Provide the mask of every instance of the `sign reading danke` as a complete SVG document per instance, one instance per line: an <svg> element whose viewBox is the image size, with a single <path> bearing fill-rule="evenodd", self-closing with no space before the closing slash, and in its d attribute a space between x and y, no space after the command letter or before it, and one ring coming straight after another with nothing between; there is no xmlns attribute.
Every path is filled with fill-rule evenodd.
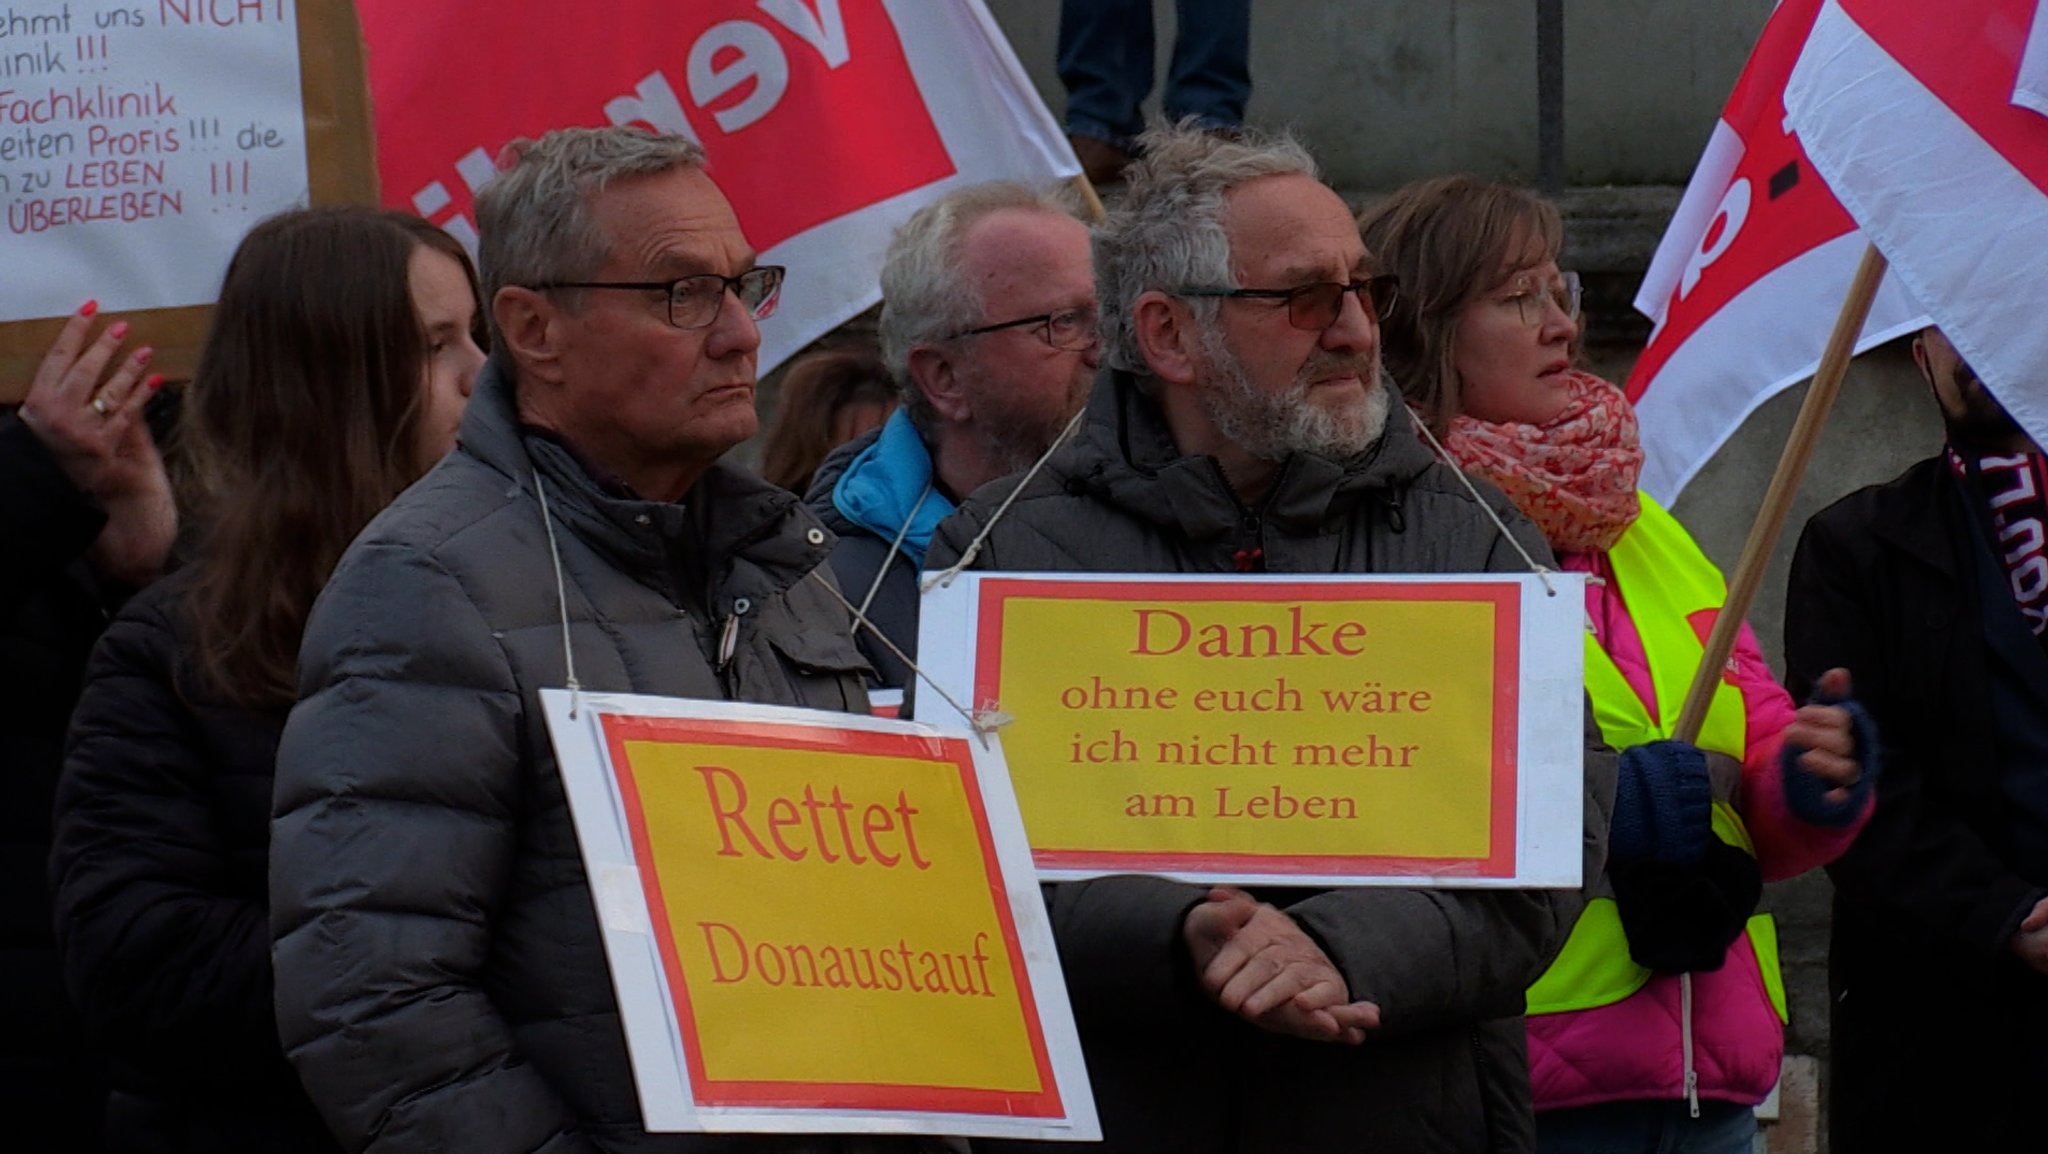
<svg viewBox="0 0 2048 1154"><path fill-rule="evenodd" d="M1563 575L1339 578L964 574L924 595L919 654L924 667L954 699L1012 716L1000 736L1040 875L1071 878L1141 870L1194 880L1522 886L1578 884L1581 852L1583 578ZM920 715L939 725L963 725L928 703Z"/></svg>
<svg viewBox="0 0 2048 1154"><path fill-rule="evenodd" d="M998 751L912 723L781 708L544 690L543 698L601 922L649 1130L847 1131L1089 1139L1097 1127L1054 949Z"/></svg>

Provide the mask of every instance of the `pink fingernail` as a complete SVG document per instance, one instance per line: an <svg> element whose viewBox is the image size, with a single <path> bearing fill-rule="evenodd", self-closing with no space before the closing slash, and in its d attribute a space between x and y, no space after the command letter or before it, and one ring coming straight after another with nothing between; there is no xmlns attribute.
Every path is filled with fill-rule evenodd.
<svg viewBox="0 0 2048 1154"><path fill-rule="evenodd" d="M116 340L123 339L129 330L128 322L123 321L114 323L107 331L107 335Z"/></svg>
<svg viewBox="0 0 2048 1154"><path fill-rule="evenodd" d="M147 364L152 358L154 354L154 348L146 346L134 353L134 360L138 365Z"/></svg>
<svg viewBox="0 0 2048 1154"><path fill-rule="evenodd" d="M98 309L98 303L96 299L85 302L78 310L78 315L84 317L89 317L95 314Z"/></svg>
<svg viewBox="0 0 2048 1154"><path fill-rule="evenodd" d="M145 382L145 386L149 391L153 393L160 390L166 384L166 377L161 374L152 374Z"/></svg>

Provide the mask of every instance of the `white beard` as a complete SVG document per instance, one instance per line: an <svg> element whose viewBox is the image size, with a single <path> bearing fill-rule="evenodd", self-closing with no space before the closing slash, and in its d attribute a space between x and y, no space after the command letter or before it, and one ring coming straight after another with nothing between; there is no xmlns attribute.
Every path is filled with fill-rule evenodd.
<svg viewBox="0 0 2048 1154"><path fill-rule="evenodd" d="M1332 359L1320 354L1302 367L1294 383L1279 393L1263 393L1251 382L1240 360L1228 349L1219 330L1210 327L1202 332L1202 350L1210 379L1199 393L1201 405L1218 432L1258 459L1277 462L1298 451L1340 460L1356 456L1371 446L1382 436L1389 409L1388 393L1377 357L1360 378L1369 382L1363 396L1332 409L1308 401L1309 381L1326 374Z"/></svg>

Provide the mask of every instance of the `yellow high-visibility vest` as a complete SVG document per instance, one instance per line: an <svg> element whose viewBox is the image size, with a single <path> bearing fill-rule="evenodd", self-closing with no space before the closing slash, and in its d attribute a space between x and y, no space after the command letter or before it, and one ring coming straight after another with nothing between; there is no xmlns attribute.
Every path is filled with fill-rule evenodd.
<svg viewBox="0 0 2048 1154"><path fill-rule="evenodd" d="M1696 614L1721 608L1727 594L1724 579L1680 524L1646 494L1641 496L1641 513L1608 554L1614 580L1643 642L1657 705L1656 721L1589 628L1585 635L1585 677L1595 716L1607 743L1618 749L1670 737L1705 648L1692 623ZM1617 1002L1641 989L1653 974L1632 960L1616 905L1610 897L1590 900L1557 959L1527 992L1527 1012L1531 1015L1581 1010ZM1746 715L1740 690L1724 681L1715 690L1696 745L1742 761L1746 746ZM1745 926L1771 1000L1782 1022L1788 1018L1774 923L1769 914L1757 914ZM1712 829L1719 839L1754 855L1754 845L1738 813L1724 798L1714 799Z"/></svg>

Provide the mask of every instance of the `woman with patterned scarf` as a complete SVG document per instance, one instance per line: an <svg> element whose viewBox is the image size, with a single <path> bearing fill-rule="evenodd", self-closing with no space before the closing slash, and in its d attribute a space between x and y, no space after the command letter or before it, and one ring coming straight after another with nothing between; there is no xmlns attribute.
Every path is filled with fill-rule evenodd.
<svg viewBox="0 0 2048 1154"><path fill-rule="evenodd" d="M1831 700L1795 710L1745 624L1695 745L1668 740L1726 590L1721 575L1679 523L1635 487L1643 459L1633 411L1619 387L1575 367L1580 282L1557 266L1563 227L1555 208L1526 191L1456 176L1409 185L1366 212L1360 226L1379 271L1398 276L1402 296L1381 324L1386 367L1454 464L1499 487L1545 534L1565 569L1587 574L1586 687L1608 743L1624 751L1605 876L1585 880L1591 900L1563 952L1528 994L1529 1047L1540 1151L1749 1151L1756 1106L1779 1076L1786 1008L1770 917L1754 913L1762 881L1789 877L1828 862L1848 845L1869 815L1877 745L1840 669L1822 681Z"/></svg>

